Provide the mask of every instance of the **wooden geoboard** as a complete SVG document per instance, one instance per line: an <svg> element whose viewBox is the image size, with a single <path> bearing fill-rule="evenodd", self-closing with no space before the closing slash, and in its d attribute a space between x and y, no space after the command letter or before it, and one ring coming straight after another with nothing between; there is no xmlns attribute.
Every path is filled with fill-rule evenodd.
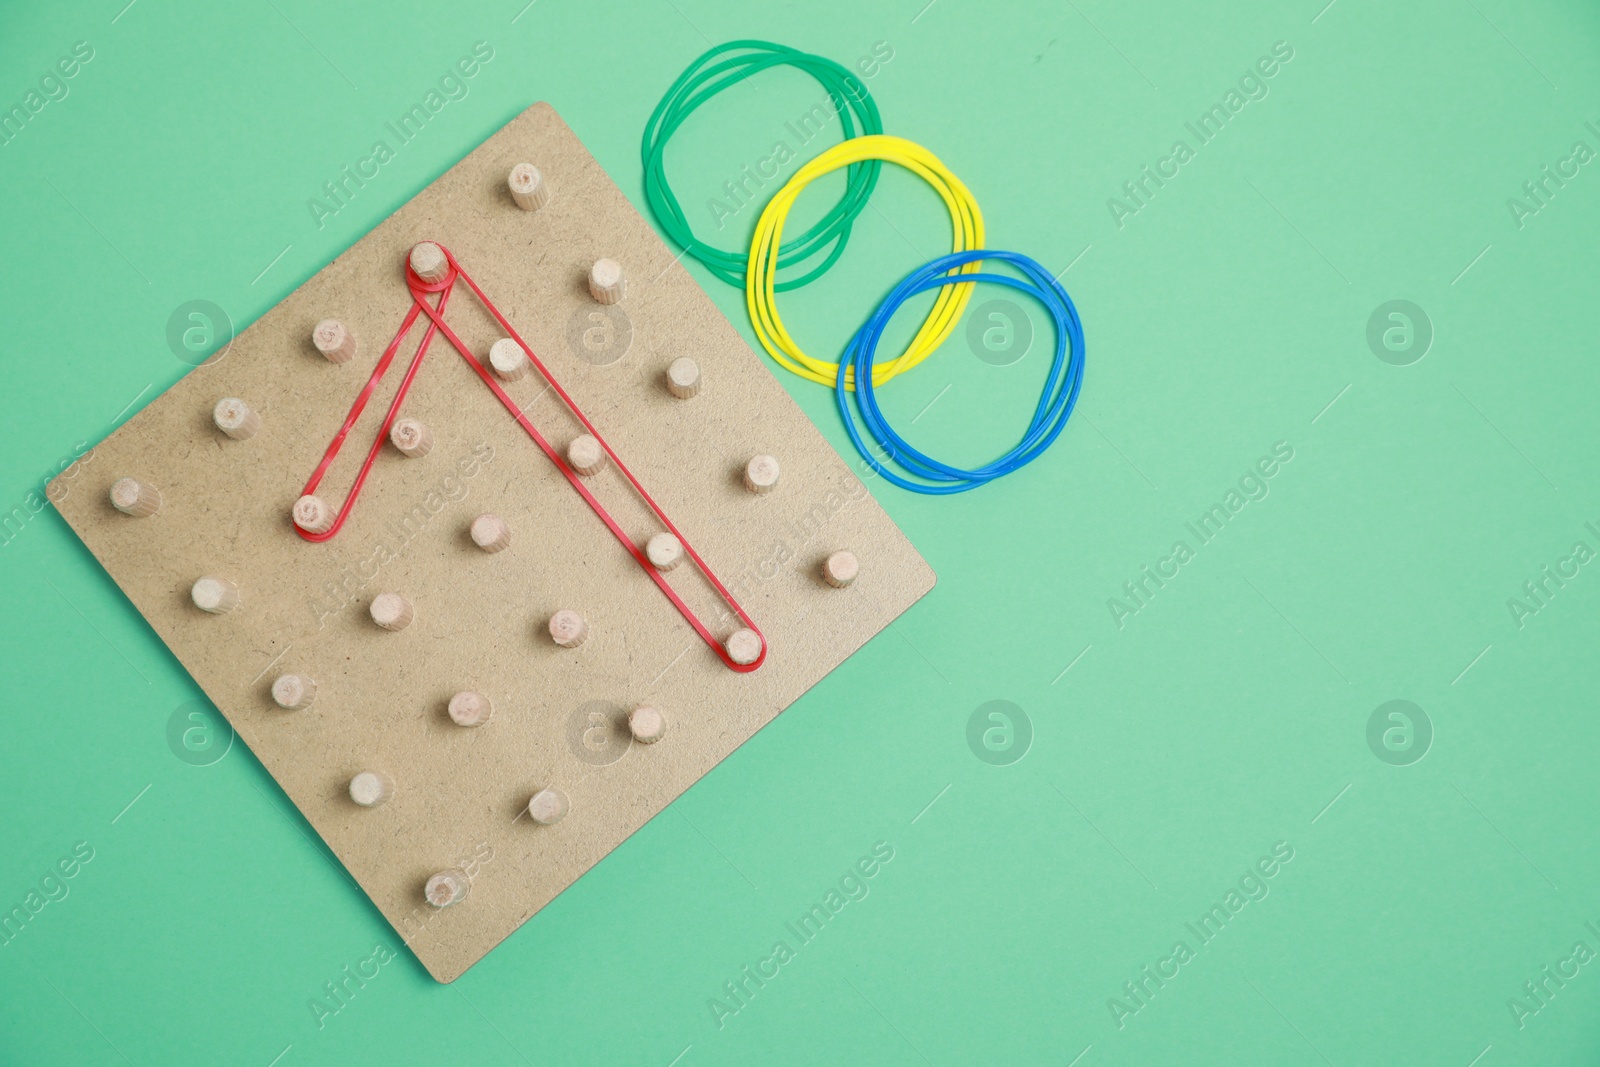
<svg viewBox="0 0 1600 1067"><path fill-rule="evenodd" d="M97 491L56 494L63 515L438 981L452 981L931 588L932 571L550 106L528 109L96 448ZM342 530L323 544L301 538L290 510L413 301L404 274L409 249L426 240L450 249L766 636L767 659L749 674L729 670L460 355L436 337L399 412L433 430L433 450L411 459L385 443ZM340 506L428 321L414 328L326 477L326 498ZM502 386L543 434L562 448L582 430L538 372ZM640 546L659 529L653 516L613 466L584 481ZM443 317L481 359L504 332L469 291L458 288ZM722 639L737 626L712 585L687 565L664 576ZM551 196L539 210L519 209L506 188L510 168L525 161L540 168ZM112 508L107 492L123 476L153 486L162 496L156 513L142 518ZM212 410L222 397L239 397L262 416L258 433L239 441L219 431ZM330 316L346 323L358 342L354 358L335 364L312 346L313 327ZM600 305L589 291L589 268L602 257L622 264L627 287L621 303ZM197 609L190 588L205 575L236 584L239 605L223 615ZM469 689L491 698L494 717L484 726L459 727L445 711L451 695ZM398 633L379 628L368 609L380 593L400 593L414 605L414 621ZM470 877L466 898L438 909L423 897L428 877L451 868ZM300 711L278 707L270 688L286 672L315 680L315 703ZM489 511L506 520L511 547L488 554L467 535L472 519ZM679 356L693 357L703 374L699 394L682 400L667 389L664 371ZM394 795L376 808L355 805L348 785L363 770L388 775ZM631 738L625 715L642 703L664 712L665 737L647 746ZM559 609L578 609L591 629L579 648L558 647L547 626ZM748 492L741 471L754 454L777 456L782 476L771 493ZM569 798L566 817L544 826L526 815L530 796L551 787ZM843 548L860 559L860 575L845 589L822 580L823 559Z"/></svg>

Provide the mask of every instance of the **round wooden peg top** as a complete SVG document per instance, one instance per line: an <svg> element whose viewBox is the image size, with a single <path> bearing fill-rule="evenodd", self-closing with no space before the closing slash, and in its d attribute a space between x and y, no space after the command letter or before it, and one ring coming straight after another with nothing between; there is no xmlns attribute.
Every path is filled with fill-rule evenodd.
<svg viewBox="0 0 1600 1067"><path fill-rule="evenodd" d="M492 701L484 694L473 691L462 691L454 694L448 704L448 714L456 724L465 727L481 726L489 721L493 713Z"/></svg>
<svg viewBox="0 0 1600 1067"><path fill-rule="evenodd" d="M567 453L568 462L578 474L588 477L598 473L606 466L607 454L599 440L591 434L583 434L572 441L568 446Z"/></svg>
<svg viewBox="0 0 1600 1067"><path fill-rule="evenodd" d="M529 163L519 163L512 168L508 177L508 187L511 195L516 204L525 211L534 211L548 204L550 194L548 185L537 167Z"/></svg>
<svg viewBox="0 0 1600 1067"><path fill-rule="evenodd" d="M460 869L451 869L434 874L427 881L424 888L424 896L428 903L436 908L443 908L466 901L470 887L470 881Z"/></svg>
<svg viewBox="0 0 1600 1067"><path fill-rule="evenodd" d="M859 560L851 551L841 550L829 555L823 566L823 575L826 581L835 588L846 588L856 579L860 568Z"/></svg>
<svg viewBox="0 0 1600 1067"><path fill-rule="evenodd" d="M125 514L136 517L147 517L153 515L160 509L162 502L161 493L155 487L128 477L124 477L117 480L111 487L109 494L110 501L115 508Z"/></svg>
<svg viewBox="0 0 1600 1067"><path fill-rule="evenodd" d="M424 241L413 246L409 255L409 263L412 271L426 283L439 283L448 275L450 268L449 261L442 247L432 241Z"/></svg>
<svg viewBox="0 0 1600 1067"><path fill-rule="evenodd" d="M528 814L533 821L541 825L552 825L563 819L570 809L570 803L566 795L559 790L547 787L534 794L528 803Z"/></svg>
<svg viewBox="0 0 1600 1067"><path fill-rule="evenodd" d="M320 321L313 330L312 336L313 344L320 353L332 363L341 364L349 361L357 353L357 344L355 336L342 321L330 318Z"/></svg>
<svg viewBox="0 0 1600 1067"><path fill-rule="evenodd" d="M331 529L336 519L336 515L330 505L315 495L307 494L298 499L292 508L292 520L296 526L308 533L317 534L324 533Z"/></svg>
<svg viewBox="0 0 1600 1067"><path fill-rule="evenodd" d="M508 547L510 540L510 532L507 524L500 516L490 513L478 515L472 522L469 531L472 540L479 548L488 553L497 553Z"/></svg>
<svg viewBox="0 0 1600 1067"><path fill-rule="evenodd" d="M426 456L434 446L435 440L433 432L427 425L415 418L399 418L391 425L390 440L394 447L408 458L420 458Z"/></svg>
<svg viewBox="0 0 1600 1067"><path fill-rule="evenodd" d="M218 429L231 438L237 440L246 440L254 436L260 429L262 423L261 416L244 401L238 398L228 397L218 401L213 410L213 420Z"/></svg>
<svg viewBox="0 0 1600 1067"><path fill-rule="evenodd" d="M699 392L701 385L701 371L696 361L688 357L679 357L668 366L666 377L669 391L675 396L681 399L691 398Z"/></svg>
<svg viewBox="0 0 1600 1067"><path fill-rule="evenodd" d="M683 546L679 538L668 532L660 532L651 537L646 546L646 555L652 565L661 572L671 571L683 561L685 554Z"/></svg>
<svg viewBox="0 0 1600 1067"><path fill-rule="evenodd" d="M495 341L489 350L489 361L492 372L501 380L509 382L521 380L531 373L532 365L525 350L514 338L506 337Z"/></svg>
<svg viewBox="0 0 1600 1067"><path fill-rule="evenodd" d="M351 780L348 787L351 800L361 807L370 808L378 806L391 799L394 793L394 782L390 776L381 772L363 771L354 776Z"/></svg>
<svg viewBox="0 0 1600 1067"><path fill-rule="evenodd" d="M374 622L383 629L391 631L402 631L414 620L414 607L407 598L395 593L383 593L374 597L368 609Z"/></svg>
<svg viewBox="0 0 1600 1067"><path fill-rule="evenodd" d="M207 576L196 580L191 589L191 598L195 606L206 612L214 614L225 614L236 608L240 602L240 593L237 585L225 578L214 576Z"/></svg>
<svg viewBox="0 0 1600 1067"><path fill-rule="evenodd" d="M576 648L584 642L589 634L588 624L578 612L568 609L562 609L554 613L550 619L548 626L551 637L557 645L566 648Z"/></svg>
<svg viewBox="0 0 1600 1067"><path fill-rule="evenodd" d="M635 708L628 716L629 729L634 739L644 744L652 744L664 737L665 721L661 712L653 706L644 705Z"/></svg>
<svg viewBox="0 0 1600 1067"><path fill-rule="evenodd" d="M289 710L302 710L311 706L315 699L317 691L317 683L308 676L296 674L284 674L275 679L271 688L272 699L279 707Z"/></svg>
<svg viewBox="0 0 1600 1067"><path fill-rule="evenodd" d="M741 666L756 662L760 657L764 648L762 638L753 629L743 628L730 635L725 645L729 658Z"/></svg>
<svg viewBox="0 0 1600 1067"><path fill-rule="evenodd" d="M603 258L596 261L591 268L589 275L589 287L592 297L599 303L608 305L618 303L624 296L625 282L623 268L613 259Z"/></svg>
<svg viewBox="0 0 1600 1067"><path fill-rule="evenodd" d="M744 484L751 493L764 494L773 490L778 483L780 475L780 467L777 459L770 455L761 454L751 458L746 465L744 473Z"/></svg>

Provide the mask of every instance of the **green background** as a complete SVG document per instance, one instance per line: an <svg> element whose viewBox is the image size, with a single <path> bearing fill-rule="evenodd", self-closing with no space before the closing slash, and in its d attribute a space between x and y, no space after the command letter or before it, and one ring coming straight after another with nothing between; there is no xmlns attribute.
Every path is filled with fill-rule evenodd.
<svg viewBox="0 0 1600 1067"><path fill-rule="evenodd" d="M326 4L297 0L100 0L74 5L5 5L0 24L0 103L9 108L78 40L95 56L0 154L4 355L0 656L0 911L20 903L79 841L94 855L0 953L0 1062L21 1064L592 1063L1445 1064L1594 1063L1600 1042L1600 964L1590 963L1519 1020L1508 1001L1584 944L1600 951L1595 618L1600 578L1583 567L1519 625L1507 602L1599 527L1593 241L1600 228L1600 165L1586 165L1520 226L1506 202L1600 126L1600 13L1579 0L1430 0L1401 9L1364 0L1206 4L870 2L758 5L706 0ZM929 596L451 987L429 980L245 748L204 729L169 745L168 723L199 691L39 493L44 480L187 371L166 342L168 316L187 300L214 300L243 328L529 103L550 100L635 202L643 202L637 139L661 91L709 42L765 37L853 63L884 41L894 54L869 80L889 130L927 145L973 189L997 246L1063 269L1090 340L1084 398L1060 442L1025 472L957 499L925 499L867 480L941 577ZM1049 324L1032 309L1033 349L1005 367L978 357L965 331L882 394L890 416L938 455L977 461L1014 441L1044 376ZM781 304L795 334L830 356L897 278L948 246L942 205L911 177L889 172L835 270ZM700 232L735 247L755 209L718 229L704 202L821 96L804 76L784 71L731 90L689 123L670 154L674 182ZM305 203L481 39L495 58L349 205L319 229ZM822 933L719 1028L708 1004L880 840L895 856ZM1280 40L1294 55L1218 136L1119 228L1107 204ZM1368 346L1368 317L1395 298L1420 304L1434 334L1425 358L1400 367ZM1280 441L1294 456L1208 545L1186 529ZM1204 947L1187 929L1281 841L1294 858ZM1195 555L1119 628L1107 603L1181 539ZM399 954L320 1027L309 1000L383 944ZM1182 939L1195 955L1120 1024L1107 1002ZM1014 702L1010 751L968 747L968 719L994 699ZM1409 751L1368 745L1368 719L1396 698L1415 702ZM854 459L827 390L781 378L838 449ZM742 294L691 268L749 339Z"/></svg>

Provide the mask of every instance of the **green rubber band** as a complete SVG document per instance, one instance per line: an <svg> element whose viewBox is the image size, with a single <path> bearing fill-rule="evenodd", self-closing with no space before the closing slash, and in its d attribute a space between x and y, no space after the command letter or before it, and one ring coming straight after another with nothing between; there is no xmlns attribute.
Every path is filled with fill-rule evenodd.
<svg viewBox="0 0 1600 1067"><path fill-rule="evenodd" d="M655 109L645 129L641 148L647 201L656 220L672 240L727 284L744 289L749 243L735 251L722 250L697 238L666 176L664 159L666 144L686 118L713 96L750 76L776 66L792 66L809 74L823 86L839 118L845 139L857 136L857 125L864 135L884 132L877 105L861 80L833 60L765 41L739 40L713 47L696 59L674 82ZM779 269L810 260L831 244L821 262L797 277L776 284L777 291L793 290L814 280L831 267L843 253L855 218L864 208L881 172L881 161L871 160L848 167L845 194L822 218L779 250ZM729 53L740 53L714 62Z"/></svg>

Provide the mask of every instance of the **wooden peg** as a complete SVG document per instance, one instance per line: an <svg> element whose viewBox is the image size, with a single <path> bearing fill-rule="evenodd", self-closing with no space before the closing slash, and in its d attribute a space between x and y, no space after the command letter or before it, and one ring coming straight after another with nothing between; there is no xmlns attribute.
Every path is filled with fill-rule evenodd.
<svg viewBox="0 0 1600 1067"><path fill-rule="evenodd" d="M467 899L471 883L463 871L455 868L437 873L430 877L425 884L424 895L429 904L440 909L459 903Z"/></svg>
<svg viewBox="0 0 1600 1067"><path fill-rule="evenodd" d="M701 384L700 370L696 361L688 357L679 357L668 366L666 377L669 391L675 396L681 399L691 398L699 392Z"/></svg>
<svg viewBox="0 0 1600 1067"><path fill-rule="evenodd" d="M510 542L510 531L505 521L495 514L485 513L474 519L470 526L470 535L473 541L479 548L488 553L497 553L508 547Z"/></svg>
<svg viewBox="0 0 1600 1067"><path fill-rule="evenodd" d="M191 589L191 598L196 607L213 614L225 614L237 607L240 602L240 593L236 584L224 578L213 576L207 576L196 580Z"/></svg>
<svg viewBox="0 0 1600 1067"><path fill-rule="evenodd" d="M645 705L636 708L629 714L628 721L630 731L634 739L644 744L652 744L658 741L665 735L665 721L661 712L653 706Z"/></svg>
<svg viewBox="0 0 1600 1067"><path fill-rule="evenodd" d="M752 457L746 465L744 473L744 484L751 493L764 494L773 490L779 481L780 473L779 463L775 457L763 454Z"/></svg>
<svg viewBox="0 0 1600 1067"><path fill-rule="evenodd" d="M651 564L663 573L671 571L681 563L684 557L684 551L681 541L671 533L661 532L651 537L646 546L646 554Z"/></svg>
<svg viewBox="0 0 1600 1067"><path fill-rule="evenodd" d="M593 298L599 303L607 305L618 303L623 297L625 285L622 267L615 261L608 258L601 258L594 263L589 274L589 289Z"/></svg>
<svg viewBox="0 0 1600 1067"><path fill-rule="evenodd" d="M607 454L597 438L589 434L584 434L573 440L569 445L567 451L568 462L578 474L588 477L598 473L606 466Z"/></svg>
<svg viewBox="0 0 1600 1067"><path fill-rule="evenodd" d="M314 345L321 354L332 363L343 364L355 356L357 351L357 342L355 336L344 323L339 320L330 318L320 321L313 331L312 339Z"/></svg>
<svg viewBox="0 0 1600 1067"><path fill-rule="evenodd" d="M823 566L823 578L834 588L846 588L856 579L860 568L859 560L851 551L841 550L829 555Z"/></svg>
<svg viewBox="0 0 1600 1067"><path fill-rule="evenodd" d="M448 714L456 724L465 727L481 726L489 721L493 713L492 703L488 697L475 691L462 691L454 694L448 704Z"/></svg>
<svg viewBox="0 0 1600 1067"><path fill-rule="evenodd" d="M450 264L443 250L437 243L424 241L413 246L409 255L409 261L412 271L426 283L435 283L442 281L449 274Z"/></svg>
<svg viewBox="0 0 1600 1067"><path fill-rule="evenodd" d="M566 648L578 648L586 639L590 632L587 623L578 612L568 609L562 609L553 614L548 624L551 637L557 645Z"/></svg>
<svg viewBox="0 0 1600 1067"><path fill-rule="evenodd" d="M517 341L508 337L496 341L490 348L489 360L492 371L502 381L511 382L521 380L531 373L532 365L525 351Z"/></svg>
<svg viewBox="0 0 1600 1067"><path fill-rule="evenodd" d="M314 702L317 691L317 683L308 676L296 674L284 674L275 679L271 688L272 699L280 707L289 710L302 710L310 707Z"/></svg>
<svg viewBox="0 0 1600 1067"><path fill-rule="evenodd" d="M396 593L383 593L374 597L368 609L374 622L383 629L391 631L402 631L414 620L414 605L406 598Z"/></svg>
<svg viewBox="0 0 1600 1067"><path fill-rule="evenodd" d="M435 439L432 430L418 419L412 418L400 418L391 425L390 440L394 447L408 458L420 458L425 456L434 448Z"/></svg>
<svg viewBox="0 0 1600 1067"><path fill-rule="evenodd" d="M110 489L109 498L114 507L125 514L136 517L147 517L153 515L160 509L162 502L162 495L155 487L128 477L116 480Z"/></svg>
<svg viewBox="0 0 1600 1067"><path fill-rule="evenodd" d="M549 188L538 168L529 163L519 163L511 169L508 179L509 191L516 204L525 211L535 211L547 204L550 197Z"/></svg>
<svg viewBox="0 0 1600 1067"><path fill-rule="evenodd" d="M565 794L554 788L547 787L535 793L528 803L528 814L533 821L541 825L552 825L563 819L570 809L570 803Z"/></svg>
<svg viewBox="0 0 1600 1067"><path fill-rule="evenodd" d="M216 427L229 437L236 440L246 440L252 437L260 430L262 423L261 416L245 402L239 398L228 397L218 401L213 410L213 417Z"/></svg>
<svg viewBox="0 0 1600 1067"><path fill-rule="evenodd" d="M376 807L388 801L394 794L394 782L390 776L381 772L363 771L354 776L351 780L348 787L351 800L358 805L367 808Z"/></svg>
<svg viewBox="0 0 1600 1067"><path fill-rule="evenodd" d="M330 505L315 495L307 494L298 499L292 508L292 519L295 525L307 533L316 534L324 533L331 529L336 519L336 515Z"/></svg>
<svg viewBox="0 0 1600 1067"><path fill-rule="evenodd" d="M753 630L746 628L737 631L729 637L725 645L729 658L739 665L748 665L755 662L762 655L763 645L761 637Z"/></svg>

